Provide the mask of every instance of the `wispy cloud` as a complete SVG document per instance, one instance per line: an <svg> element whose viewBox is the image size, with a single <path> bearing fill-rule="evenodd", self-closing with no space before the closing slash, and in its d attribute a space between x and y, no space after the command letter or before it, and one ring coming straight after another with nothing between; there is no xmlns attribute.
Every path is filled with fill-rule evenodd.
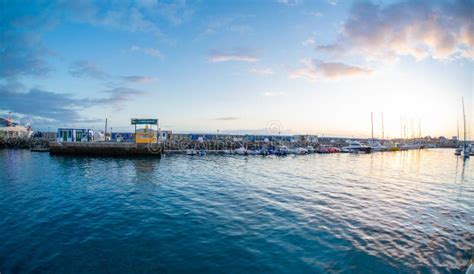
<svg viewBox="0 0 474 274"><path fill-rule="evenodd" d="M230 117L221 117L215 118L212 120L225 121L233 121L241 119L237 117L228 116Z"/></svg>
<svg viewBox="0 0 474 274"><path fill-rule="evenodd" d="M335 79L352 76L368 75L373 71L366 68L359 67L338 62L326 62L315 59L311 60L305 59L307 60L302 60L303 67L290 71L290 78L303 78L312 81L323 79Z"/></svg>
<svg viewBox="0 0 474 274"><path fill-rule="evenodd" d="M308 38L302 42L303 47L304 46L307 46L315 44L316 41L315 40L313 37L310 37Z"/></svg>
<svg viewBox="0 0 474 274"><path fill-rule="evenodd" d="M266 97L271 97L282 96L286 95L286 93L279 91L281 92L270 91L266 91L268 92L264 92L262 95Z"/></svg>
<svg viewBox="0 0 474 274"><path fill-rule="evenodd" d="M300 1L298 0L277 0L277 3L286 5L290 6L294 6L299 4Z"/></svg>
<svg viewBox="0 0 474 274"><path fill-rule="evenodd" d="M81 60L75 62L70 65L69 70L70 75L74 77L83 78L87 77L96 79L103 80L109 77L110 76L101 69L93 62L85 60Z"/></svg>
<svg viewBox="0 0 474 274"><path fill-rule="evenodd" d="M214 17L206 24L205 29L200 35L199 37L213 35L225 32L231 32L238 33L241 35L251 33L254 29L247 23L247 19L254 16L248 15L234 15L232 16Z"/></svg>
<svg viewBox="0 0 474 274"><path fill-rule="evenodd" d="M158 58L162 58L163 56L160 50L155 48L147 47L142 47L135 45L133 45L130 49L130 51L135 52L140 52L143 54L154 57Z"/></svg>
<svg viewBox="0 0 474 274"><path fill-rule="evenodd" d="M123 81L133 83L145 83L152 82L157 80L158 79L154 77L142 76L132 75L130 76L124 76L120 77Z"/></svg>
<svg viewBox="0 0 474 274"><path fill-rule="evenodd" d="M212 50L209 55L209 61L212 62L226 62L230 61L251 62L256 62L259 60L254 51L255 50L247 49L240 48L238 49L233 49L235 50L225 52L216 50Z"/></svg>
<svg viewBox="0 0 474 274"><path fill-rule="evenodd" d="M270 68L253 68L249 70L251 73L263 76L266 76L274 74L274 71Z"/></svg>
<svg viewBox="0 0 474 274"><path fill-rule="evenodd" d="M316 17L320 17L323 16L323 13L318 11L306 11L308 12L304 12L304 14Z"/></svg>
<svg viewBox="0 0 474 274"><path fill-rule="evenodd" d="M472 21L472 12L474 8L474 1L457 1L408 1L385 5L380 3L358 2L353 5L348 19L343 23L341 35L335 43L319 46L318 50L340 55L348 52L363 55L376 60L392 60L402 56L412 56L417 59L429 57L436 59L448 59L463 57L474 60L474 29Z"/></svg>

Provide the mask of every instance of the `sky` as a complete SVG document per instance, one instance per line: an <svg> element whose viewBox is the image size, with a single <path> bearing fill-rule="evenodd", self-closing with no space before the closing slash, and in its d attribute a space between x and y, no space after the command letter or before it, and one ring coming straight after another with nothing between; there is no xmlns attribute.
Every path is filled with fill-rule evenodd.
<svg viewBox="0 0 474 274"><path fill-rule="evenodd" d="M36 129L54 129L58 127L74 127L103 128L106 117L113 131L131 131L130 118L159 118L161 128L175 132L207 132L263 134L316 134L322 136L342 136L369 137L371 133L371 113L373 113L375 137L382 137L382 112L385 137L400 137L404 125L410 136L419 134L434 136L456 136L458 120L463 134L461 97L465 102L468 128L473 128L474 86L474 1L387 1L297 0L161 1L151 0L129 1L42 1L0 0L0 116L6 117L9 113L23 124L29 123Z"/></svg>

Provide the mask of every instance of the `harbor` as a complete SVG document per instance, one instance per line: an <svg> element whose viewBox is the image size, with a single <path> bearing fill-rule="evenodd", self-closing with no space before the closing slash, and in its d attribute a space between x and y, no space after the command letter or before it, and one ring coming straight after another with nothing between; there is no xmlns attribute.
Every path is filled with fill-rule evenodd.
<svg viewBox="0 0 474 274"><path fill-rule="evenodd" d="M434 148L447 148L454 149L465 143L467 147L471 146L469 141L460 142L459 136L455 136L450 139L443 137L426 137L389 139L367 138L322 137L315 135L250 135L246 134L240 135L230 134L176 133L158 128L158 119L140 119L132 118L130 124L136 128L133 132L116 132L86 128L58 128L56 132L31 132L27 134L14 136L5 134L0 136L0 148L23 148L44 151L48 150L52 155L117 156L124 157L146 156L159 157L163 154L205 155L210 154L228 155L232 154L239 155L300 155L316 153L324 154L333 153L358 153L393 152L417 149Z"/></svg>

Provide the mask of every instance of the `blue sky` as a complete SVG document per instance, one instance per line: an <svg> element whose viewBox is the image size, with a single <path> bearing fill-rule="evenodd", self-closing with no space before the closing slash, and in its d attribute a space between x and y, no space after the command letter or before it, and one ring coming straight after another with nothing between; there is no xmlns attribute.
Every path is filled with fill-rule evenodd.
<svg viewBox="0 0 474 274"><path fill-rule="evenodd" d="M276 126L283 133L301 133L349 136L368 136L370 132L370 113L375 112L376 134L380 135L381 111L384 115L386 136L399 137L401 123L414 130L421 123L423 135L456 135L456 120L461 119L461 96L465 98L469 118L472 122L473 93L474 29L472 17L473 1L307 1L303 0L253 1L143 1L2 1L0 25L0 114L5 115L11 110L14 117L39 129L62 126L84 126L102 128L106 116L115 131L128 131L131 117L160 118L162 128L180 132L270 132Z"/></svg>

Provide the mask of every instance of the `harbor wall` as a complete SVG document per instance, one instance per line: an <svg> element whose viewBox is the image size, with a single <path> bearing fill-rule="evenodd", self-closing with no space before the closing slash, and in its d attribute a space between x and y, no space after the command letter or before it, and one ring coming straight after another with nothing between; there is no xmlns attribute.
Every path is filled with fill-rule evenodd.
<svg viewBox="0 0 474 274"><path fill-rule="evenodd" d="M162 146L158 144L146 144L124 143L99 142L95 143L75 143L49 142L50 154L55 155L73 155L96 156L111 156L116 157L143 156L160 157L162 152Z"/></svg>

